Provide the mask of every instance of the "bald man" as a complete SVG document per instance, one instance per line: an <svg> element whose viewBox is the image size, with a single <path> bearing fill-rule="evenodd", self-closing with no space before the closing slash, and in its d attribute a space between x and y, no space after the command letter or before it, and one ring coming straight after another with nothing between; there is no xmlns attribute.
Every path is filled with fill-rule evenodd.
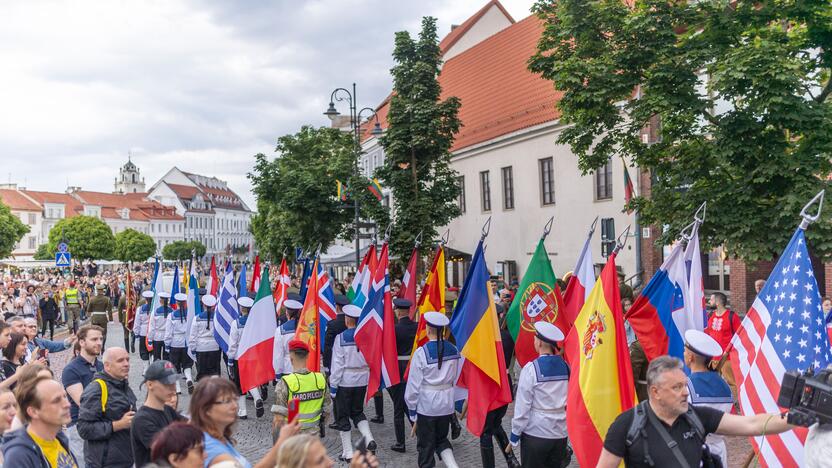
<svg viewBox="0 0 832 468"><path fill-rule="evenodd" d="M130 355L123 347L113 347L105 350L102 359L105 370L96 374L94 380L82 392L78 423L78 433L85 441L84 460L88 468L108 467L123 468L133 467L133 457L129 430L136 408L136 397L129 385ZM106 401L102 401L102 390L106 387Z"/></svg>

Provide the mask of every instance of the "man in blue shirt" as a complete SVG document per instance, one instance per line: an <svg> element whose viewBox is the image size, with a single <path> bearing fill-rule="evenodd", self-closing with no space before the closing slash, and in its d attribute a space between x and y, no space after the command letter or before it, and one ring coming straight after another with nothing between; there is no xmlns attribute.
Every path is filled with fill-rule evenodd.
<svg viewBox="0 0 832 468"><path fill-rule="evenodd" d="M79 458L83 459L84 448L84 442L78 434L76 424L78 417L81 395L84 389L93 380L95 373L103 371L103 364L98 358L102 351L103 345L103 331L100 327L93 325L88 325L80 328L77 333L79 354L68 363L63 370L61 377L61 382L66 389L70 402L71 423L67 431L72 452L79 455Z"/></svg>

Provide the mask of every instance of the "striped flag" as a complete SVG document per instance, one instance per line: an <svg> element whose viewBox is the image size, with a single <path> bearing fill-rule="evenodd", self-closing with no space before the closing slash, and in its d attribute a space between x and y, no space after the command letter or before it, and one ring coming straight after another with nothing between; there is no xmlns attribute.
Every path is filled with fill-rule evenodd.
<svg viewBox="0 0 832 468"><path fill-rule="evenodd" d="M444 249L441 243L437 248L431 267L429 271L417 305L417 329L407 368L404 377L407 378L409 374L410 363L415 352L428 341L424 312L436 311L445 314L445 289L446 285L445 276L445 264Z"/></svg>
<svg viewBox="0 0 832 468"><path fill-rule="evenodd" d="M230 338L231 324L239 317L239 312L236 297L237 293L234 282L234 273L230 262L227 262L225 274L219 292L216 311L213 317L214 336L218 344L225 354L228 352Z"/></svg>
<svg viewBox="0 0 832 468"><path fill-rule="evenodd" d="M187 299L187 325L186 330L190 331L194 317L202 314L201 303L198 294L199 287L198 278L198 274L196 270L196 262L192 259L189 273ZM187 352L191 359L195 359L195 351L188 346Z"/></svg>
<svg viewBox="0 0 832 468"><path fill-rule="evenodd" d="M368 298L364 305L356 327L355 336L356 344L365 358L370 370L369 380L365 400L366 402L379 390L398 384L400 380L397 354L395 328L395 318L393 314L388 271L388 244L385 242L382 248L379 263L373 274L373 279Z"/></svg>
<svg viewBox="0 0 832 468"><path fill-rule="evenodd" d="M821 306L821 299L807 249L804 230L798 228L730 343L730 359L736 380L739 404L743 414L778 413L782 410L776 405L784 372L788 370L825 368L832 359L829 343L825 334L824 317ZM806 429L801 428L774 435L752 437L752 444L764 466L804 466L803 456Z"/></svg>
<svg viewBox="0 0 832 468"><path fill-rule="evenodd" d="M376 248L374 244L371 244L365 257L366 261L363 269L359 271L353 283L356 289L354 289L355 294L352 303L362 308L367 300L370 292L373 276L378 264L376 256Z"/></svg>
<svg viewBox="0 0 832 468"><path fill-rule="evenodd" d="M417 267L418 257L419 255L418 248L414 247L402 280L402 286L399 293L399 297L410 300L412 305L411 304L410 316L411 320L414 318L417 304L416 305Z"/></svg>
<svg viewBox="0 0 832 468"><path fill-rule="evenodd" d="M594 286L596 281L590 243L592 236L592 231L587 238L580 254L572 277L570 278L563 295L564 307L564 311L567 323L572 324L583 307L584 304ZM564 334L568 336L568 330L563 330Z"/></svg>
<svg viewBox="0 0 832 468"><path fill-rule="evenodd" d="M336 317L336 306L334 296L334 290L328 274L319 262L317 268L318 311L320 318L319 334L321 342L323 343L328 322Z"/></svg>
<svg viewBox="0 0 832 468"><path fill-rule="evenodd" d="M275 308L269 280L268 271L266 271L265 278L257 292L256 298L246 321L246 325L242 330L237 355L239 370L240 387L243 393L263 384L273 380L275 376L272 361L274 338L277 327L276 317L274 313Z"/></svg>
<svg viewBox="0 0 832 468"><path fill-rule="evenodd" d="M154 335L152 316L157 308L161 305L160 300L159 293L163 291L162 271L162 267L158 257L157 257L155 263L153 281L151 285L151 289L154 295L151 301L149 312L150 316L147 326L147 333L145 337L146 346L149 351L153 351L152 341L150 337Z"/></svg>
<svg viewBox="0 0 832 468"><path fill-rule="evenodd" d="M361 291L361 282L371 256L371 251L374 259L375 255L374 251L375 247L372 244L360 263L347 293L347 295L351 302L354 302L356 295Z"/></svg>

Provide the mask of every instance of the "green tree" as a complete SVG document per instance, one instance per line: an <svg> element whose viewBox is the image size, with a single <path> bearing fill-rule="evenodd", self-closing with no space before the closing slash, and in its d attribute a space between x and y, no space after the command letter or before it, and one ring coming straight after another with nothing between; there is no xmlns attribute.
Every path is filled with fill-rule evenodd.
<svg viewBox="0 0 832 468"><path fill-rule="evenodd" d="M55 252L49 250L48 243L40 244L33 256L34 260L55 260Z"/></svg>
<svg viewBox="0 0 832 468"><path fill-rule="evenodd" d="M450 150L460 125L458 114L460 100L454 96L441 101L441 88L438 81L441 64L441 53L438 43L435 18L424 17L418 40L413 40L408 32L397 32L395 38L393 75L394 89L387 118L389 126L380 141L385 151L385 163L375 174L393 192L395 220L390 246L392 251L401 258L407 259L416 237L421 230L425 242L437 238L437 230L460 214L456 202L459 192L456 172L450 168Z"/></svg>
<svg viewBox="0 0 832 468"><path fill-rule="evenodd" d="M651 198L637 197L630 205L641 213L643 222L670 226L659 241L666 243L687 224L699 204L708 200L708 218L700 232L705 245L725 244L729 252L746 260L765 259L779 253L796 227L801 206L827 184L832 154L832 114L830 72L832 65L832 5L828 0L778 1L771 2L722 0L691 2L639 0L631 7L621 0L539 0L533 9L545 24L536 54L529 60L530 69L553 81L562 96L558 104L565 129L557 138L578 156L580 169L587 173L620 156L649 171L653 181ZM827 258L832 252L832 227L828 217L807 231L814 251ZM641 132L651 121L660 138L651 144L642 143Z"/></svg>
<svg viewBox="0 0 832 468"><path fill-rule="evenodd" d="M298 133L279 137L276 150L278 157L271 160L262 154L256 154L254 170L248 176L252 183L257 200L258 212L252 222L252 231L260 251L275 259L279 259L283 251L292 251L294 246L315 247L320 244L325 248L338 237L351 238L352 230L353 211L336 198L336 180L349 181L354 172L356 158L352 134L331 128L316 128L304 125Z"/></svg>
<svg viewBox="0 0 832 468"><path fill-rule="evenodd" d="M154 255L156 251L156 244L152 237L148 235L132 229L127 229L115 235L115 248L114 255L115 259L125 262L143 262Z"/></svg>
<svg viewBox="0 0 832 468"><path fill-rule="evenodd" d="M76 217L61 219L50 230L47 251L52 252L57 252L57 246L63 239L68 245L68 249L73 258L79 260L91 259L96 260L113 259L115 251L115 238L109 226L99 218L87 216L74 216Z"/></svg>
<svg viewBox="0 0 832 468"><path fill-rule="evenodd" d="M25 234L29 232L29 227L23 223L18 217L13 214L9 208L0 199L0 259L9 257L17 244Z"/></svg>
<svg viewBox="0 0 832 468"><path fill-rule="evenodd" d="M195 240L193 241L175 241L168 244L163 247L162 254L165 259L172 260L187 260L191 258L193 252L197 259L204 256L206 252L206 247L200 242Z"/></svg>

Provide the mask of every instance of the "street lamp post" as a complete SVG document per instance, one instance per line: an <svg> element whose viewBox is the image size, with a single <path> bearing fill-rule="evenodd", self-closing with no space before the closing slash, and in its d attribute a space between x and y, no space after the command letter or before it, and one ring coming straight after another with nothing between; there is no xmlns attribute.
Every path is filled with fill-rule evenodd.
<svg viewBox="0 0 832 468"><path fill-rule="evenodd" d="M347 101L349 105L350 117L350 124L354 134L354 148L355 154L354 173L356 176L360 175L358 161L361 156L361 116L365 111L369 111L368 120L374 118L376 122L372 131L372 135L377 136L382 135L382 130L376 113L373 108L367 107L358 110L357 105L356 88L356 84L352 83L352 91L345 88L337 88L332 91L328 109L323 113L332 120L340 114L335 107L335 101ZM360 211L359 202L357 198L353 195L354 213L355 245L355 252L356 274L361 263L360 249Z"/></svg>

